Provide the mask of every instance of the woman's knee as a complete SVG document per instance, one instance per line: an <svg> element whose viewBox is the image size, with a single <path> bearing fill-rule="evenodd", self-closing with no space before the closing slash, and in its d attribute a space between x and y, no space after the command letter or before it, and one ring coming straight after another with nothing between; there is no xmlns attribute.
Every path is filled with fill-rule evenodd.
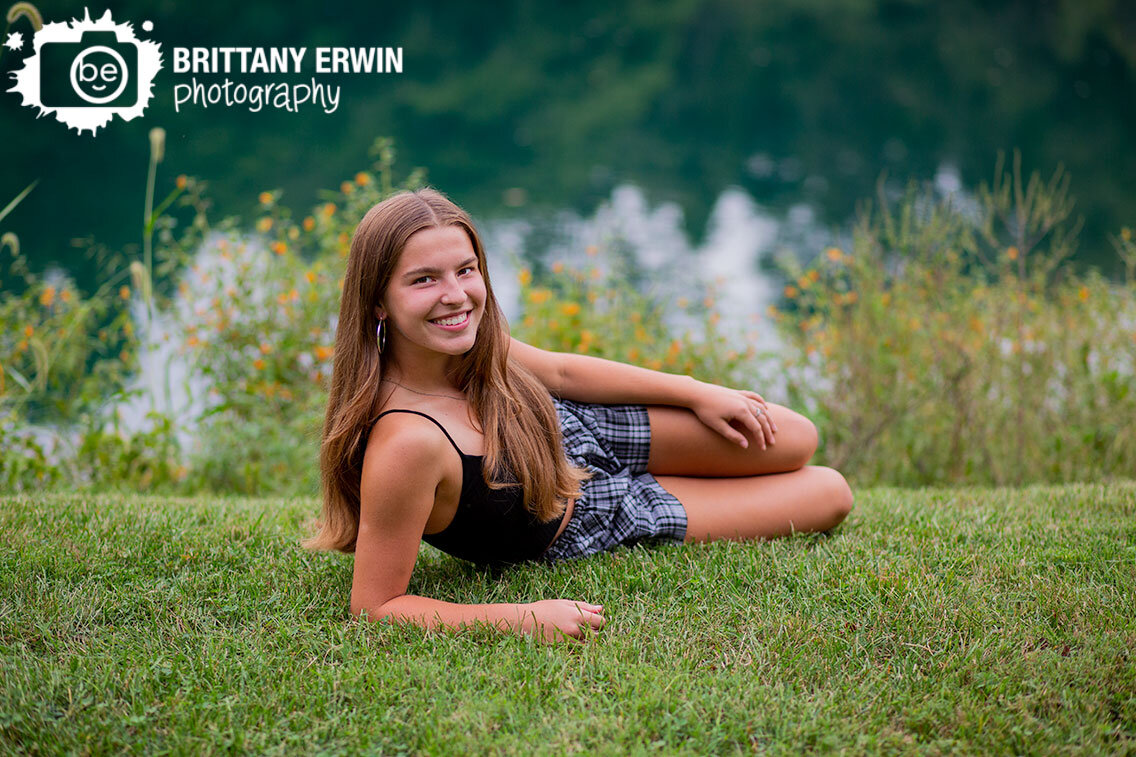
<svg viewBox="0 0 1136 757"><path fill-rule="evenodd" d="M829 524L824 530L834 527L843 521L852 511L854 504L854 495L849 485L843 475L834 469L824 466L811 466L817 476L821 477L824 483L822 487L823 495L822 505L826 510L827 518L825 519Z"/></svg>
<svg viewBox="0 0 1136 757"><path fill-rule="evenodd" d="M800 469L807 465L815 453L819 442L819 435L816 425L807 417L789 408L782 406L775 406L771 413L778 427L778 431L775 437L779 444L784 440L788 443L792 451L792 470ZM787 432L781 437L782 431Z"/></svg>

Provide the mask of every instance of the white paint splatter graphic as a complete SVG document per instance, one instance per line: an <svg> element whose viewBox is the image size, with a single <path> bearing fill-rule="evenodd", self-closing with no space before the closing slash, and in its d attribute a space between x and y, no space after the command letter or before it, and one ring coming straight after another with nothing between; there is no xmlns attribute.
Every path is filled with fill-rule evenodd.
<svg viewBox="0 0 1136 757"><path fill-rule="evenodd" d="M22 35L19 31L10 33L4 43L4 47L11 50L19 50L23 45L23 40Z"/></svg>
<svg viewBox="0 0 1136 757"><path fill-rule="evenodd" d="M20 93L24 98L22 104L38 108L41 116L54 113L58 120L81 133L87 129L93 135L116 115L127 121L140 117L153 96L152 81L162 65L160 46L157 42L137 40L130 23L114 24L109 9L96 22L90 19L89 10L84 9L84 18L62 23L47 23L33 36L34 54L25 59L23 68L12 73L17 83L7 91ZM48 61L47 71L43 71L44 61Z"/></svg>

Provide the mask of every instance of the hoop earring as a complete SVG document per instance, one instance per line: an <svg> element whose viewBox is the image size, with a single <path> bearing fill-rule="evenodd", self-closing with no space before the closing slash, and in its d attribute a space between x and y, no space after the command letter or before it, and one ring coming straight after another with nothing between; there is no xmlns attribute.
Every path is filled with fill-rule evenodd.
<svg viewBox="0 0 1136 757"><path fill-rule="evenodd" d="M385 346L386 338L385 318L379 320L377 332L378 351L381 356Z"/></svg>

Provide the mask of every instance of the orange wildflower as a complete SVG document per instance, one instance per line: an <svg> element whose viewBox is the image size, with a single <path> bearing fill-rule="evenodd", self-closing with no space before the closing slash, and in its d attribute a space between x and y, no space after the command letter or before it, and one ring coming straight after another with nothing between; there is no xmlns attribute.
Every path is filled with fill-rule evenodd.
<svg viewBox="0 0 1136 757"><path fill-rule="evenodd" d="M281 241L277 241L270 246L273 252L280 256L284 255L287 251L287 245Z"/></svg>
<svg viewBox="0 0 1136 757"><path fill-rule="evenodd" d="M260 193L258 199L261 205L270 205L273 201L273 195L269 192L265 191Z"/></svg>
<svg viewBox="0 0 1136 757"><path fill-rule="evenodd" d="M355 175L354 179L356 184L360 186L365 186L371 182L371 178L369 174L365 172L360 172Z"/></svg>
<svg viewBox="0 0 1136 757"><path fill-rule="evenodd" d="M323 361L332 357L334 348L320 345L315 348L314 353L317 360Z"/></svg>
<svg viewBox="0 0 1136 757"><path fill-rule="evenodd" d="M54 302L55 292L55 287L48 285L41 294L40 299L40 303L45 306L50 306Z"/></svg>
<svg viewBox="0 0 1136 757"><path fill-rule="evenodd" d="M315 226L315 219L310 216L304 218L302 223L304 231L311 231Z"/></svg>
<svg viewBox="0 0 1136 757"><path fill-rule="evenodd" d="M187 185L188 181L187 176L183 174L184 175L179 175L176 179L176 185L178 189L185 189Z"/></svg>
<svg viewBox="0 0 1136 757"><path fill-rule="evenodd" d="M266 364L264 360L257 358L253 363L254 368L258 370L262 370L265 368Z"/></svg>

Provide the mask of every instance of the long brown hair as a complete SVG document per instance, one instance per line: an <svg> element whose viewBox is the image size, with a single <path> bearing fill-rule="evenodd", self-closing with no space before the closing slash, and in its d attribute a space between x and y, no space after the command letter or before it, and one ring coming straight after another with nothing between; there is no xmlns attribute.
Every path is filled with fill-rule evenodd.
<svg viewBox="0 0 1136 757"><path fill-rule="evenodd" d="M475 251L486 290L484 313L473 348L461 356L453 378L469 400L471 413L480 421L485 443L483 474L492 489L521 485L526 508L544 523L563 513L569 497L579 497L579 484L590 476L587 471L569 463L563 452L557 415L548 391L526 367L508 358L509 328L491 288L483 245L469 215L438 191L426 189L396 194L371 208L355 229L348 260L335 339L333 371L320 451L322 510L315 535L300 542L305 549L354 552L360 517L360 483L367 437L378 414L383 363L376 340L378 320L374 309L385 293L405 245L413 234L427 228L458 226L466 232Z"/></svg>

